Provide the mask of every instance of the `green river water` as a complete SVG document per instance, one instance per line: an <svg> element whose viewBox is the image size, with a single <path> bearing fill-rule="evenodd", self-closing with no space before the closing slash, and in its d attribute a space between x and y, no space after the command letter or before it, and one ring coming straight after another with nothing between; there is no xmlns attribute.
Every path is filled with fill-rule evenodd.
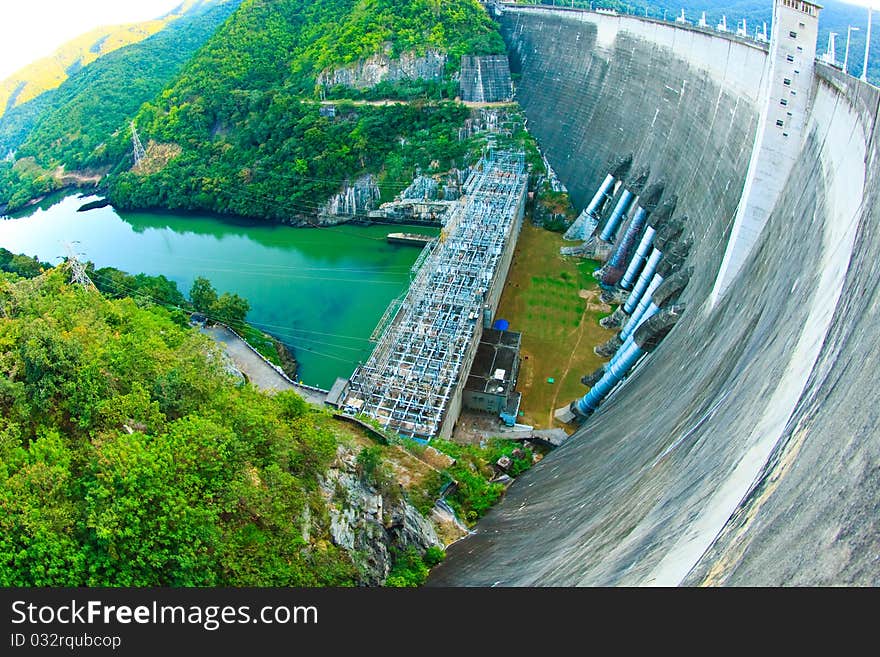
<svg viewBox="0 0 880 657"><path fill-rule="evenodd" d="M347 225L329 228L297 228L243 219L233 220L193 215L117 212L111 206L79 213L76 208L99 197L58 194L25 211L0 220L0 247L57 265L65 251L64 242L71 242L82 259L92 261L97 268L111 266L130 273L165 274L186 295L195 277L205 275L219 292L234 292L248 299L252 307L247 320L278 338L292 349L300 365L298 378L307 384L328 388L337 376L349 376L359 361L366 360L372 348L368 338L391 300L405 292L409 282L409 271L421 251L417 247L387 244L386 233L399 230L437 235L438 230L424 227L359 226Z"/></svg>

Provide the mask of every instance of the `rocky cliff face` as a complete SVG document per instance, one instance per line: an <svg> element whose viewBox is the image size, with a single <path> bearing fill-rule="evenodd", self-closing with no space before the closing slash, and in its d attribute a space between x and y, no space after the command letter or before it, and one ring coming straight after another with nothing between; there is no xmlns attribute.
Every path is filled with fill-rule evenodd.
<svg viewBox="0 0 880 657"><path fill-rule="evenodd" d="M328 502L330 518L330 532L334 543L347 550L361 571L362 584L371 586L383 584L392 568L392 549L404 550L412 545L422 552L430 547L443 547L434 525L395 491L380 491L361 477L358 472L355 452L341 444L337 450L337 460L321 482L321 490Z"/></svg>
<svg viewBox="0 0 880 657"><path fill-rule="evenodd" d="M442 80L447 60L446 53L435 50L427 50L424 55L418 56L412 52L404 52L398 59L391 59L387 48L386 52L377 54L347 66L322 72L317 79L318 84L327 87L341 85L358 89L367 89L381 82L416 79L433 80Z"/></svg>
<svg viewBox="0 0 880 657"><path fill-rule="evenodd" d="M359 178L353 183L347 183L341 191L330 198L321 210L320 215L322 223L334 224L333 218L346 219L355 218L359 216L366 216L368 212L375 208L380 197L380 192L375 179L372 175L366 175Z"/></svg>

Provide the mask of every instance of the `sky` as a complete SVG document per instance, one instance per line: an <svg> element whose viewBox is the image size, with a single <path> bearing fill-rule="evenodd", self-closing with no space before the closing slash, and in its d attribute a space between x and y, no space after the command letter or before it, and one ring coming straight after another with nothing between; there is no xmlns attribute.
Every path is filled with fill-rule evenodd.
<svg viewBox="0 0 880 657"><path fill-rule="evenodd" d="M0 81L30 62L50 54L60 45L77 36L99 26L148 20L162 15L180 4L181 0L0 0ZM871 5L876 9L880 9L880 0L843 0L851 4L866 6Z"/></svg>
<svg viewBox="0 0 880 657"><path fill-rule="evenodd" d="M0 81L32 61L51 54L59 45L98 26L142 21L152 19L162 15L180 4L182 0L0 0Z"/></svg>

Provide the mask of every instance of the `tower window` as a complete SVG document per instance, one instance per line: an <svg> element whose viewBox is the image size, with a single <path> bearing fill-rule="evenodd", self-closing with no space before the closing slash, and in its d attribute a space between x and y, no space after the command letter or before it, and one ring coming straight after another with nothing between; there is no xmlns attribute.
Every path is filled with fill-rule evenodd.
<svg viewBox="0 0 880 657"><path fill-rule="evenodd" d="M779 119L777 120L776 121L776 125L779 127L783 127L784 123L783 120Z"/></svg>
<svg viewBox="0 0 880 657"><path fill-rule="evenodd" d="M784 78L783 83L784 85L789 86L791 85L791 79L787 78Z"/></svg>
<svg viewBox="0 0 880 657"><path fill-rule="evenodd" d="M788 35L792 38L797 38L797 32L794 31L790 31Z"/></svg>
<svg viewBox="0 0 880 657"><path fill-rule="evenodd" d="M787 55L786 58L788 62L794 62L794 58L793 55Z"/></svg>
<svg viewBox="0 0 880 657"><path fill-rule="evenodd" d="M784 106L786 106L788 103L787 99L783 98L781 99L780 100L780 104Z"/></svg>

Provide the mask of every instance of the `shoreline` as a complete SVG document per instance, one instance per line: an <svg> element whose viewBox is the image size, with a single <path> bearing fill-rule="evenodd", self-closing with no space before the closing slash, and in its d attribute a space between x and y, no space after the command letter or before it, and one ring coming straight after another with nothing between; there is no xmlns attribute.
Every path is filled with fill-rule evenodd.
<svg viewBox="0 0 880 657"><path fill-rule="evenodd" d="M322 223L316 219L314 223L293 223L269 217L228 214L207 210L175 209L160 207L117 208L103 191L83 187L76 185L68 185L30 199L25 205L8 212L6 204L0 204L0 219L15 219L27 216L35 210L39 204L52 197L75 192L82 198L94 196L99 199L81 205L76 212L83 212L104 207L110 207L117 213L138 213L162 216L169 215L214 219L237 225L247 226L257 224L282 226L306 229L325 229L343 225L368 227L373 226L404 226L420 228L442 228L441 222L421 222L413 221L401 222L377 219L366 220L359 217L343 218L332 223Z"/></svg>
<svg viewBox="0 0 880 657"><path fill-rule="evenodd" d="M139 213L159 215L170 215L185 216L193 218L208 218L220 220L235 224L239 220L244 225L256 223L267 224L297 228L308 228L325 229L341 225L370 226L401 226L441 228L442 224L438 221L434 222L425 222L411 221L401 222L390 220L370 219L354 216L347 218L342 217L332 222L322 222L315 216L313 222L291 222L263 216L230 214L207 210L176 209L161 207L155 207L117 208L107 196L96 191L88 195L102 196L107 203L99 207L111 207L116 213ZM50 195L63 190L56 190L36 201L37 204Z"/></svg>
<svg viewBox="0 0 880 657"><path fill-rule="evenodd" d="M145 209L142 215L124 211L120 213L110 204L107 196L89 187L83 188L56 190L48 194L41 194L30 207L15 213L10 220L19 219L24 222L40 222L44 214L52 215L58 211L71 216L73 221L87 227L94 220L121 221L137 226L163 226L175 217L180 217L186 230L199 234L213 232L218 233L280 235L257 239L297 243L316 240L322 243L333 244L339 239L351 244L359 243L361 234L386 243L386 233L397 230L423 234L426 239L433 239L439 232L439 228L423 224L397 224L386 230L383 221L349 221L335 225L350 224L364 226L350 230L344 227L324 233L300 233L286 232L275 227L288 225L278 221L189 210L178 212L165 208ZM251 327L277 344L273 350L262 336L253 343L262 351L264 346L273 352L272 361L277 355L287 375L296 380L304 373L306 381L325 381L309 376L327 368L311 369L312 357L302 351L304 345L290 336L277 333L268 327L259 329L255 324ZM151 275L173 276L176 270L173 264L166 267L125 261L111 262L97 258L98 266L109 264L131 275L147 272ZM11 244L28 253L42 253L38 248L29 250L27 240ZM390 254L407 247L383 247ZM288 357L278 351L277 345L283 345L289 352ZM179 289L185 290L186 281L178 280ZM327 228L332 226L316 224L308 227ZM91 230L73 226L72 231ZM97 205L109 205L109 209L100 209ZM96 209L96 213L88 214L88 208ZM296 369L289 367L296 362ZM247 292L238 292L248 297ZM305 345L307 351L314 350Z"/></svg>

